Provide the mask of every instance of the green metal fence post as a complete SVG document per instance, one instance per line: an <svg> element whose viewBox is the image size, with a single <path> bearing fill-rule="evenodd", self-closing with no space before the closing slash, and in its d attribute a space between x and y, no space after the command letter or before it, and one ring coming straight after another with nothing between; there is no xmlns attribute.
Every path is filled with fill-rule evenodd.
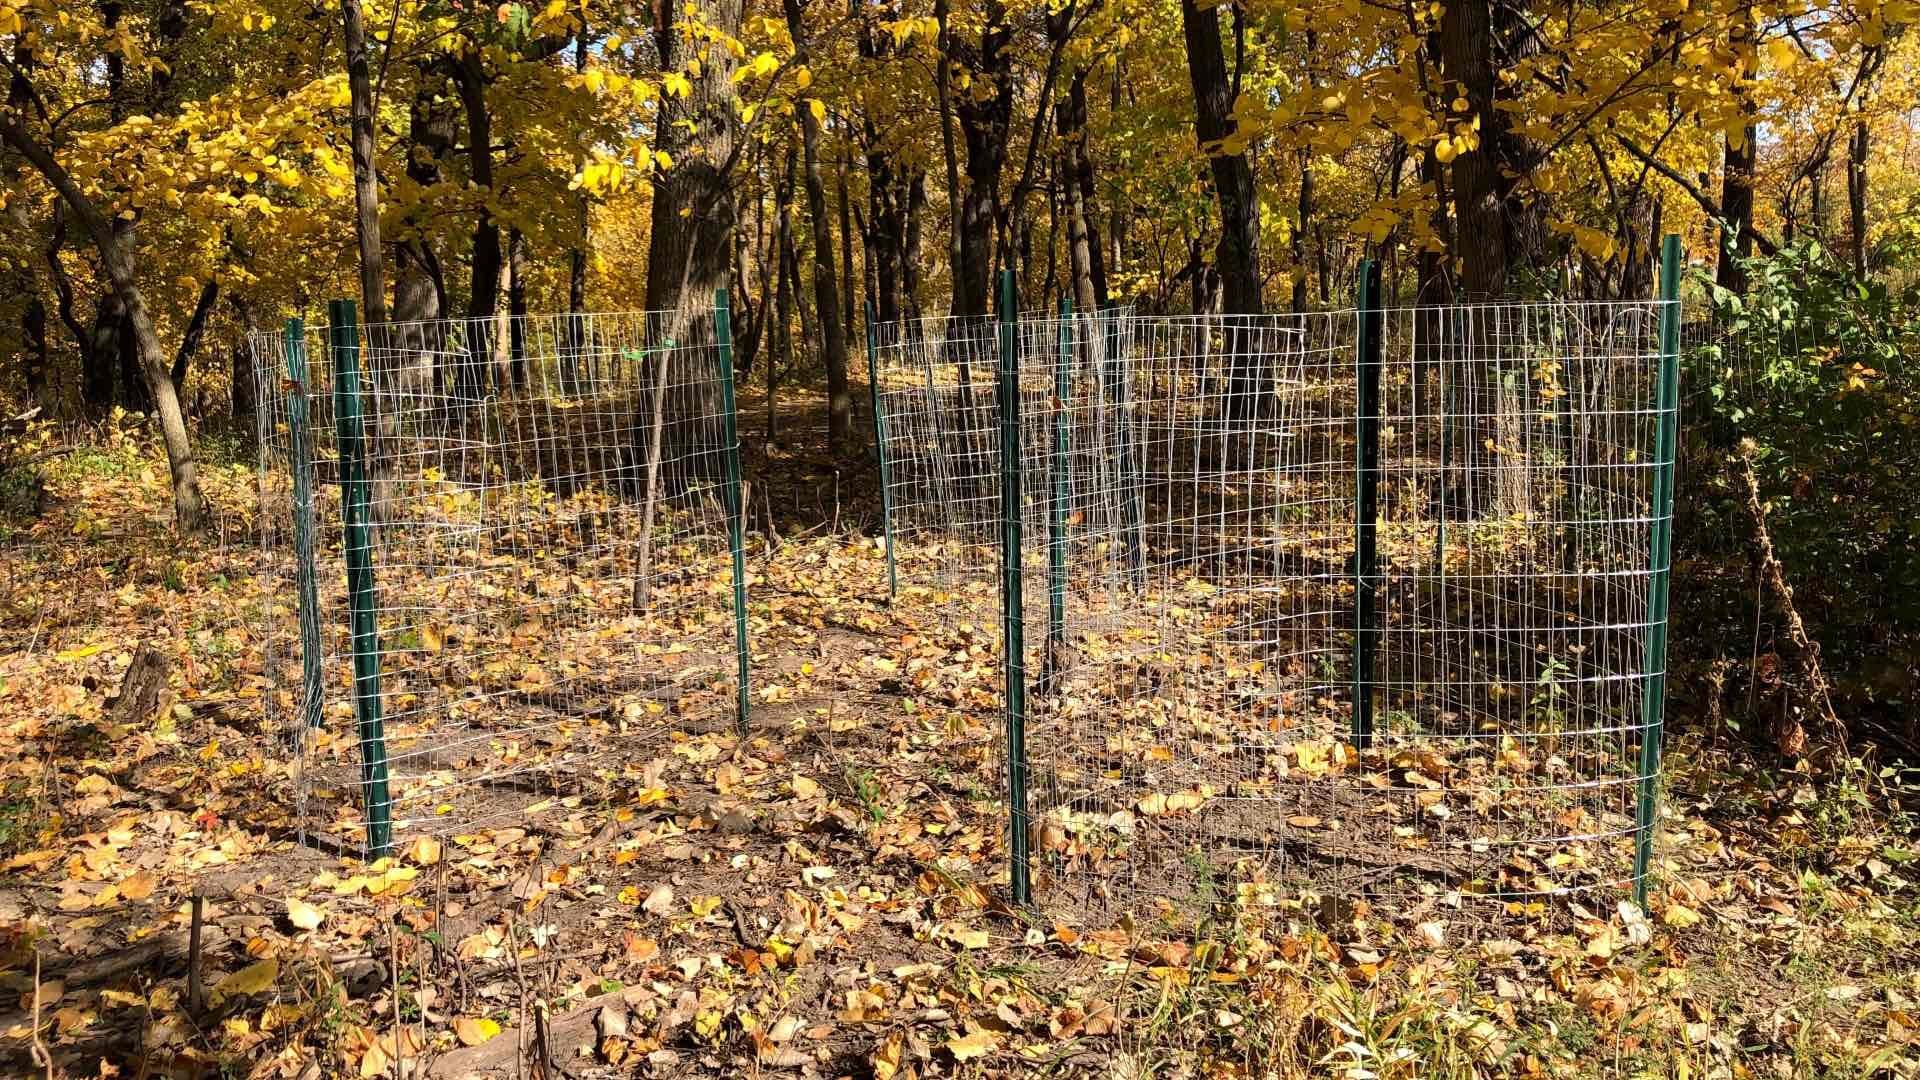
<svg viewBox="0 0 1920 1080"><path fill-rule="evenodd" d="M298 612L302 657L302 692L298 733L322 725L322 651L313 542L314 520L311 456L308 435L308 369L303 320L294 317L285 323L283 339L287 379L290 384L287 393L291 468L294 482L293 522Z"/></svg>
<svg viewBox="0 0 1920 1080"><path fill-rule="evenodd" d="M714 303L716 344L722 392L724 454L727 472L725 495L729 525L735 646L737 666L737 724L743 738L749 730L750 702L744 547L744 513L739 439L737 433L735 381L728 293L725 288L716 290Z"/></svg>
<svg viewBox="0 0 1920 1080"><path fill-rule="evenodd" d="M1047 648L1043 684L1052 688L1060 674L1060 665L1065 646L1065 609L1070 449L1069 377L1075 327L1071 300L1063 297L1060 303L1060 323L1054 371L1052 413L1051 495L1049 506L1049 616Z"/></svg>
<svg viewBox="0 0 1920 1080"><path fill-rule="evenodd" d="M897 597L897 574L892 512L892 498L885 418L882 412L877 372L878 343L875 306L868 298L865 308L870 397L882 503L884 553L890 602Z"/></svg>
<svg viewBox="0 0 1920 1080"><path fill-rule="evenodd" d="M334 369L334 397L345 532L344 541L350 612L357 731L361 753L368 854L375 859L387 854L391 846L391 805L382 712L381 655L374 574L370 482L361 397L359 329L355 304L350 299L329 302L329 349Z"/></svg>
<svg viewBox="0 0 1920 1080"><path fill-rule="evenodd" d="M1007 777L1010 818L1011 892L1015 904L1030 904L1025 737L1026 692L1024 647L1021 422L1019 378L1018 302L1013 271L1003 269L1000 282L998 390L1003 575L1002 596L1006 684L1005 688Z"/></svg>
<svg viewBox="0 0 1920 1080"><path fill-rule="evenodd" d="M1660 356L1656 408L1656 441L1652 487L1648 602L1644 668L1634 870L1635 901L1644 908L1653 847L1663 729L1667 652L1667 630L1678 419L1680 311L1679 296L1680 238L1669 234L1662 243L1659 294L1659 340Z"/></svg>
<svg viewBox="0 0 1920 1080"><path fill-rule="evenodd" d="M1354 697L1352 733L1356 747L1364 748L1372 742L1374 731L1376 659L1379 634L1377 524L1380 471L1380 411L1382 314L1379 297L1380 281L1378 264L1370 259L1361 263L1357 299L1357 374L1356 541L1355 570L1356 610Z"/></svg>

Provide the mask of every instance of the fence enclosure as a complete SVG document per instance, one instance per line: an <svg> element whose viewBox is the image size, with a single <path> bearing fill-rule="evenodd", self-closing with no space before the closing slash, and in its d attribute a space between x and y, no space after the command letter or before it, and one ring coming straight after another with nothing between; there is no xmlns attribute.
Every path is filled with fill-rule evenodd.
<svg viewBox="0 0 1920 1080"><path fill-rule="evenodd" d="M1292 882L1328 892L1541 896L1645 880L1650 852L1663 692L1677 356L1677 249L1669 245L1661 299L1613 304L1512 304L1382 310L1366 287L1352 310L1246 318L1140 318L1124 312L878 326L870 334L890 540L899 553L899 589L949 606L948 618L999 622L1006 679L1001 761L1015 897L1095 913L1128 907L1192 909Z"/></svg>
<svg viewBox="0 0 1920 1080"><path fill-rule="evenodd" d="M667 725L746 723L747 690L740 477L726 298L700 312L572 315L356 326L352 302L334 302L324 331L289 322L283 334L257 336L262 563L283 602L273 612L264 659L268 720L296 746L295 812L303 830L381 855L407 830L454 833L640 783L649 740Z"/></svg>

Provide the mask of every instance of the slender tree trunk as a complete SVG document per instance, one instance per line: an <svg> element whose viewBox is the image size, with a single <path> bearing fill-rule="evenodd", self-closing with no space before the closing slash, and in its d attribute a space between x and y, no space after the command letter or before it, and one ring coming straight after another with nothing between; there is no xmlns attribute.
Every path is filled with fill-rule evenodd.
<svg viewBox="0 0 1920 1080"><path fill-rule="evenodd" d="M183 395L190 363L204 336L207 323L217 302L220 290L218 280L210 278L203 286L175 354L170 370L170 379L177 393Z"/></svg>
<svg viewBox="0 0 1920 1080"><path fill-rule="evenodd" d="M13 278L16 294L25 298L21 313L20 326L24 381L30 401L44 405L48 358L47 311L31 262L23 259L18 262ZM35 233L31 213L33 202L24 196L20 186L24 170L19 159L0 145L0 180L11 195L7 200L6 212L20 237L29 237ZM27 44L16 44L7 102L8 108L18 116L30 105L32 97L30 74L37 65L32 50Z"/></svg>
<svg viewBox="0 0 1920 1080"><path fill-rule="evenodd" d="M804 161L803 174L812 234L815 305L823 338L828 397L829 446L838 452L852 446L854 437L851 394L848 381L846 325L843 321L833 256L834 247L824 182L819 161L821 123L808 100L798 109ZM810 62L801 0L783 0L789 31L796 47L795 62L803 66Z"/></svg>
<svg viewBox="0 0 1920 1080"><path fill-rule="evenodd" d="M121 246L108 220L48 150L31 140L11 116L0 117L0 139L11 145L52 185L80 221L95 244L112 287L124 307L133 332L138 363L152 397L170 463L176 521L181 531L197 531L205 524L205 505L198 482L196 463L183 414L152 322L136 280L132 253Z"/></svg>
<svg viewBox="0 0 1920 1080"><path fill-rule="evenodd" d="M253 342L259 328L253 304L241 295L229 295L229 301L240 323L241 331L232 353L231 386L231 418L236 428L251 438L255 432L254 423L257 413L257 367L259 359L254 353Z"/></svg>
<svg viewBox="0 0 1920 1080"><path fill-rule="evenodd" d="M840 252L841 261L839 279L843 324L849 342L854 338L857 305L855 297L854 240L855 233L847 174L848 166L844 158L836 171Z"/></svg>
<svg viewBox="0 0 1920 1080"><path fill-rule="evenodd" d="M380 229L380 215L374 125L374 108L367 43L360 0L342 0L345 54L350 96L350 128L355 190L356 220L363 323L384 323L387 319L384 258Z"/></svg>
<svg viewBox="0 0 1920 1080"><path fill-rule="evenodd" d="M1744 85L1736 83L1735 98L1743 115L1749 118L1744 127L1726 137L1722 181L1721 211L1724 226L1716 269L1716 283L1734 294L1745 294L1748 279L1741 262L1751 256L1755 177L1757 158L1757 129L1750 95ZM1743 53L1743 43L1751 42L1753 13L1751 6L1742 5L1730 35L1736 54ZM1739 74L1743 80L1747 73L1743 70Z"/></svg>
<svg viewBox="0 0 1920 1080"><path fill-rule="evenodd" d="M509 360L515 386L525 388L529 381L526 333L527 301L527 278L530 272L530 265L523 234L515 227L510 229L508 247L508 284L507 289L509 324L508 328Z"/></svg>
<svg viewBox="0 0 1920 1080"><path fill-rule="evenodd" d="M1848 145L1847 165L1849 220L1849 252L1855 276L1864 280L1867 273L1867 192L1870 133L1866 119L1857 119L1854 123Z"/></svg>
<svg viewBox="0 0 1920 1080"><path fill-rule="evenodd" d="M951 314L958 315L965 313L964 283L972 279L968 264L968 249L962 242L963 199L953 121L954 108L950 84L955 50L949 16L949 0L934 0L934 16L939 26L939 52L935 75L935 83L951 224L948 231L951 304Z"/></svg>
<svg viewBox="0 0 1920 1080"><path fill-rule="evenodd" d="M467 42L462 53L454 60L454 76L466 121L469 182L476 188L480 200L472 236L471 281L467 312L468 356L455 382L460 398L474 401L485 394L487 374L496 347L494 317L497 312L503 266L503 256L499 226L487 208L486 201L494 197L491 115L486 97L487 79L483 55L476 42Z"/></svg>

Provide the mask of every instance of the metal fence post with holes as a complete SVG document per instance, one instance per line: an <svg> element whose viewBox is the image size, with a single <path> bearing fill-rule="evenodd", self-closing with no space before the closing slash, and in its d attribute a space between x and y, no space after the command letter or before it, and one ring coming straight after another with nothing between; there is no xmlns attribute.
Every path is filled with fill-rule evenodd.
<svg viewBox="0 0 1920 1080"><path fill-rule="evenodd" d="M1005 678L1006 767L1010 823L1011 892L1015 903L1030 903L1026 785L1027 767L1025 744L1026 695L1022 579L1022 526L1021 407L1018 372L1019 355L1018 304L1014 273L1004 269L1000 280L997 390L999 421L1002 590Z"/></svg>
<svg viewBox="0 0 1920 1080"><path fill-rule="evenodd" d="M1378 492L1381 469L1381 422L1380 413L1383 320L1380 305L1380 280L1378 263L1368 259L1360 265L1357 302L1357 375L1355 581L1356 607L1354 692L1352 734L1356 747L1365 748L1373 741L1374 729L1376 658L1380 632L1378 602L1379 582L1377 540Z"/></svg>
<svg viewBox="0 0 1920 1080"><path fill-rule="evenodd" d="M329 303L329 349L334 370L334 402L340 458L346 568L350 610L355 706L360 750L368 856L375 859L388 854L391 844L391 805L381 697L381 655L373 563L373 538L369 468L363 417L359 357L360 349L356 307L352 300L336 300Z"/></svg>
<svg viewBox="0 0 1920 1080"><path fill-rule="evenodd" d="M897 597L897 576L891 490L885 418L882 411L877 375L878 349L876 314L873 302L870 298L865 305L866 337L870 395L881 498L884 551L889 601Z"/></svg>
<svg viewBox="0 0 1920 1080"><path fill-rule="evenodd" d="M1672 558L1672 533L1679 392L1678 364L1680 331L1679 272L1681 257L1679 236L1670 234L1663 239L1659 287L1659 353L1654 466L1652 482L1648 598L1637 800L1634 869L1635 900L1644 908L1656 817L1666 678L1669 583Z"/></svg>
<svg viewBox="0 0 1920 1080"><path fill-rule="evenodd" d="M294 737L304 745L307 731L322 724L322 651L313 542L314 514L308 408L308 374L304 322L294 317L285 324L283 339L286 367L290 465L293 483L293 527L299 631L302 661L302 680L298 722Z"/></svg>
<svg viewBox="0 0 1920 1080"><path fill-rule="evenodd" d="M743 738L749 730L750 702L744 547L744 513L739 441L737 431L735 382L728 292L722 287L716 291L714 303L716 352L722 391L723 445L727 474L725 492L731 562L732 602L737 670L737 724Z"/></svg>

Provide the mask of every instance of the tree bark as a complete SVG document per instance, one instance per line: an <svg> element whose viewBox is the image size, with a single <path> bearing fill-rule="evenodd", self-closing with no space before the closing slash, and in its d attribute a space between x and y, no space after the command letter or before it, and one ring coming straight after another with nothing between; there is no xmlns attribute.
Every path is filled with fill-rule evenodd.
<svg viewBox="0 0 1920 1080"><path fill-rule="evenodd" d="M1722 223L1722 238L1716 266L1716 283L1731 292L1743 295L1747 286L1747 275L1741 263L1753 253L1752 237L1755 177L1757 158L1757 128L1750 94L1741 81L1736 81L1734 97L1741 114L1747 118L1738 136L1729 135L1725 141L1722 187L1718 216ZM1736 55L1742 53L1743 43L1751 42L1753 13L1751 5L1742 5L1729 36ZM1743 80L1748 73L1744 69L1736 73L1736 80Z"/></svg>
<svg viewBox="0 0 1920 1080"><path fill-rule="evenodd" d="M125 308L133 333L139 365L154 402L170 464L176 522L181 531L197 531L205 525L205 503L198 483L197 466L184 419L152 322L136 280L132 255L120 242L107 218L46 148L33 141L11 116L0 117L0 139L12 145L51 184L73 212L95 244L114 291Z"/></svg>
<svg viewBox="0 0 1920 1080"><path fill-rule="evenodd" d="M25 298L20 317L21 346L24 363L23 377L29 400L44 405L48 356L47 311L31 261L19 260L14 276L16 294ZM22 238L33 236L32 202L21 194L20 182L23 169L20 160L0 147L0 178L12 196L7 199L7 211L13 227ZM8 108L19 116L29 105L32 98L30 75L36 63L31 47L23 43L15 46L7 103Z"/></svg>
<svg viewBox="0 0 1920 1080"><path fill-rule="evenodd" d="M1866 210L1870 133L1868 123L1863 119L1856 119L1848 143L1847 166L1849 221L1849 252L1855 276L1863 280L1867 273L1867 215Z"/></svg>
<svg viewBox="0 0 1920 1080"><path fill-rule="evenodd" d="M395 268L393 319L403 323L423 323L441 319L446 315L444 273L435 247L428 236L425 204L408 205L402 216L394 254ZM444 182L443 163L455 144L456 114L448 97L446 80L432 64L418 65L418 84L409 109L406 174L413 188L425 192ZM410 340L408 347L439 351L439 340ZM412 331L412 338L421 339L424 335Z"/></svg>
<svg viewBox="0 0 1920 1080"><path fill-rule="evenodd" d="M813 101L802 102L798 110L803 154L803 175L812 234L815 305L823 338L827 382L829 447L836 452L852 446L854 437L851 394L848 381L846 324L842 320L834 257L834 247L824 182L819 162L820 122L812 109ZM810 64L802 0L783 0L789 32L795 44L795 64Z"/></svg>
<svg viewBox="0 0 1920 1080"><path fill-rule="evenodd" d="M500 230L486 203L494 197L491 115L486 96L488 79L479 45L471 41L454 61L453 75L466 119L468 178L482 201L478 208L472 237L471 280L467 312L467 358L455 381L460 396L471 401L484 395L495 346L494 317L497 311L503 265Z"/></svg>
<svg viewBox="0 0 1920 1080"><path fill-rule="evenodd" d="M342 0L345 54L350 96L350 129L355 191L356 218L363 324L377 324L387 322L384 257L381 240L379 198L374 125L374 109L363 15L360 0Z"/></svg>
<svg viewBox="0 0 1920 1080"><path fill-rule="evenodd" d="M1259 273L1259 216L1255 181L1245 153L1226 153L1221 144L1235 133L1236 127L1231 115L1235 99L1223 52L1217 7L1200 10L1193 0L1181 0L1181 13L1188 66L1195 103L1195 130L1201 150L1207 154L1222 228L1214 260L1220 279L1225 315L1256 315L1264 312Z"/></svg>
<svg viewBox="0 0 1920 1080"><path fill-rule="evenodd" d="M677 6L663 3L655 9L654 38L662 72L687 74L691 88L685 96L663 97L656 129L656 148L668 152L674 164L655 178L645 307L680 314L709 306L716 290L725 286L737 212L729 178L737 151L736 115L732 78L735 65L731 52L719 47L703 50L676 30ZM742 26L743 0L696 0L701 21L737 38Z"/></svg>
<svg viewBox="0 0 1920 1080"><path fill-rule="evenodd" d="M992 271L995 265L994 236L1001 221L1000 182L1006 158L1013 104L1012 37L1004 6L999 0L985 0L985 20L977 48L949 32L946 39L946 60L968 68L974 88L953 105L965 152L965 182L959 192L957 221L960 273L955 279L954 315L983 319L993 306ZM1012 252L1002 261L1012 266Z"/></svg>

